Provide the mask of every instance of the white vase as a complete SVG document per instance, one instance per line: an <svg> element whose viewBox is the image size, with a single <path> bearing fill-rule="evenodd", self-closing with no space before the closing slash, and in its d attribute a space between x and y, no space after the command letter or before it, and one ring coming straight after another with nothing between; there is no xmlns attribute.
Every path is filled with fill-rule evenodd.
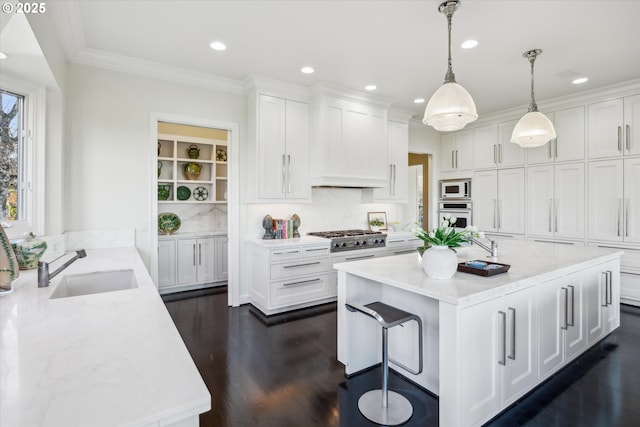
<svg viewBox="0 0 640 427"><path fill-rule="evenodd" d="M422 256L422 267L425 273L430 277L434 279L450 279L455 273L457 269L458 259L456 253L447 246L432 246L424 252Z"/></svg>

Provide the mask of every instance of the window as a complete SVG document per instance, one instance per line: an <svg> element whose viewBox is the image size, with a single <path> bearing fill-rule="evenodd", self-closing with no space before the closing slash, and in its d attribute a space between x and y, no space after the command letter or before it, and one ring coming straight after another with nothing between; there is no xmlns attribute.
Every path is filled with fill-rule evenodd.
<svg viewBox="0 0 640 427"><path fill-rule="evenodd" d="M0 91L0 221L10 238L19 238L26 232L33 232L40 235L44 234L44 189L45 168L44 151L46 89L8 76L3 75Z"/></svg>
<svg viewBox="0 0 640 427"><path fill-rule="evenodd" d="M23 186L24 164L24 155L20 155L24 150L23 142L24 116L24 96L0 89L0 216L0 220L8 221L25 220L24 197L20 194Z"/></svg>

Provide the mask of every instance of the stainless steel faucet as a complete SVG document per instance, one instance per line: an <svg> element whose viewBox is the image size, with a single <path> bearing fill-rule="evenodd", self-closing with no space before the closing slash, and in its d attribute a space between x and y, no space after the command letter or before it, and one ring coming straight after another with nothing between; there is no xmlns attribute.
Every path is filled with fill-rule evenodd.
<svg viewBox="0 0 640 427"><path fill-rule="evenodd" d="M491 254L489 256L494 258L498 256L498 242L494 240L491 240L491 248L486 245L474 239L470 239L472 243L476 244Z"/></svg>
<svg viewBox="0 0 640 427"><path fill-rule="evenodd" d="M83 249L76 251L76 255L63 264L63 265L52 273L49 273L49 263L41 261L38 262L38 287L45 287L49 286L49 281L70 265L75 261L80 258L86 257L86 251Z"/></svg>

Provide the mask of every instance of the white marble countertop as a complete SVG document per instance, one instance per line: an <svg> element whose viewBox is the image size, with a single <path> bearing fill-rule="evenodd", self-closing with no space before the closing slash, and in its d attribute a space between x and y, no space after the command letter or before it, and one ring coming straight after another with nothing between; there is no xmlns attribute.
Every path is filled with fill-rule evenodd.
<svg viewBox="0 0 640 427"><path fill-rule="evenodd" d="M603 262L621 256L624 251L593 247L579 247L556 244L514 240L504 240L499 243L499 256L495 259L487 258L487 252L477 247L458 248L459 262L480 259L511 265L510 270L506 273L485 277L467 273L457 272L450 280L437 280L429 278L423 271L417 253L334 264L335 269L366 278L452 304L461 305L468 305L483 301L502 294L539 283L595 265L599 261Z"/></svg>
<svg viewBox="0 0 640 427"><path fill-rule="evenodd" d="M37 288L36 270L21 272L20 285L11 294L0 297L0 426L132 426L167 425L210 410L210 395L170 317L136 250L132 248L87 250L87 257L78 260L52 280L48 288ZM134 289L58 299L48 299L63 275L133 268L139 287ZM68 255L50 265L52 272L72 255Z"/></svg>
<svg viewBox="0 0 640 427"><path fill-rule="evenodd" d="M330 243L330 239L314 236L303 235L299 238L279 239L266 239L266 240L254 238L255 239L248 239L247 242L255 245L274 249L278 248L314 244L326 244L328 247Z"/></svg>

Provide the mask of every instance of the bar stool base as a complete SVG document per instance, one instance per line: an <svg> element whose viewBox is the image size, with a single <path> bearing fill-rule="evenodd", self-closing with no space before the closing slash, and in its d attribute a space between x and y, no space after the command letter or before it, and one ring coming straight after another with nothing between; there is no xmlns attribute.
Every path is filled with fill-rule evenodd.
<svg viewBox="0 0 640 427"><path fill-rule="evenodd" d="M358 401L358 407L361 413L368 419L378 424L389 426L401 424L405 422L412 416L413 410L412 406L408 399L396 392L392 391L388 391L388 405L385 409L382 405L382 390L376 389L367 392L360 397Z"/></svg>

